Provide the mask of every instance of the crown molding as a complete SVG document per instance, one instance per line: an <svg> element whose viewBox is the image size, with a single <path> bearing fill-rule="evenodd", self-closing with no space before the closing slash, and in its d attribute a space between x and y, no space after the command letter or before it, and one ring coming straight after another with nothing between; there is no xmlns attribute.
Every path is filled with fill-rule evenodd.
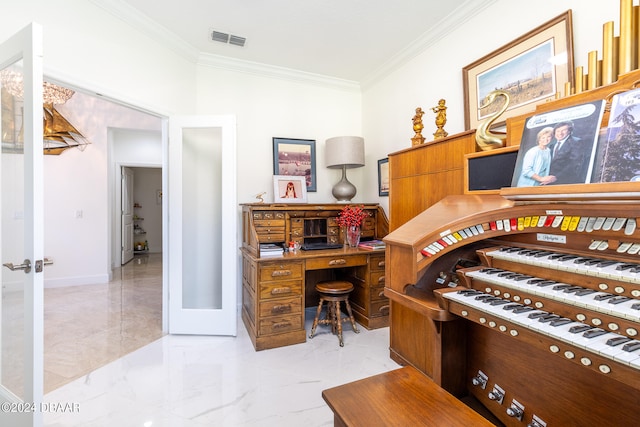
<svg viewBox="0 0 640 427"><path fill-rule="evenodd" d="M357 92L361 91L360 84L355 81L340 79L322 75L281 67L232 58L219 55L207 54L201 54L198 65L214 68L266 77L273 78L302 83L311 84L342 90Z"/></svg>
<svg viewBox="0 0 640 427"><path fill-rule="evenodd" d="M440 41L450 33L456 30L463 24L485 9L499 0L468 0L449 15L430 28L419 38L395 55L383 65L362 79L360 83L362 88L367 88L386 77L397 69L422 53L430 47Z"/></svg>

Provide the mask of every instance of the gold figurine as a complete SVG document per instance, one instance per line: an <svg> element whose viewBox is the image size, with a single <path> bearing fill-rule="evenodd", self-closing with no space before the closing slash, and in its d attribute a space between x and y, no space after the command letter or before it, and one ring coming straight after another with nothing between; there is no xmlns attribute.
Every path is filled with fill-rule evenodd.
<svg viewBox="0 0 640 427"><path fill-rule="evenodd" d="M419 107L415 109L415 114L412 120L413 122L413 129L415 133L414 137L412 139L412 145L419 145L423 143L425 139L421 134L422 130L423 130L424 126L422 122L422 118L424 111Z"/></svg>
<svg viewBox="0 0 640 427"><path fill-rule="evenodd" d="M437 106L432 108L432 110L436 115L435 123L437 127L437 131L433 134L435 139L447 137L448 133L444 130L444 126L446 123L446 111L447 107L445 105L445 99L440 99Z"/></svg>

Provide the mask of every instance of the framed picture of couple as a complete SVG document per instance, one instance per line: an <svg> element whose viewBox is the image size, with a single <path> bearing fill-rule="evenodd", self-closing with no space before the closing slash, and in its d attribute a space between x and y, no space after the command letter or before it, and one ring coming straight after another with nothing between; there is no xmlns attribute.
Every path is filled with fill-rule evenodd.
<svg viewBox="0 0 640 427"><path fill-rule="evenodd" d="M594 101L559 110L539 114L530 117L526 120L512 180L511 187L524 187L590 183L594 174L594 166L597 162L598 142L600 135L600 127L604 111L605 101Z"/></svg>

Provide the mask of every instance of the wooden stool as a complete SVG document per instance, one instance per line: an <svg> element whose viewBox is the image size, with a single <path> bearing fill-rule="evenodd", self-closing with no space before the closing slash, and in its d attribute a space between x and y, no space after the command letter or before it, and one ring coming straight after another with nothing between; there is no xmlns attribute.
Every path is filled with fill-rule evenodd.
<svg viewBox="0 0 640 427"><path fill-rule="evenodd" d="M359 333L355 321L348 298L354 287L350 281L335 280L318 282L315 287L320 296L318 307L309 338L313 338L318 324L331 325L333 334L337 333L340 346L344 346L342 334L342 322L349 320L355 333ZM344 301L348 313L348 317L341 317L340 305L340 301ZM327 301L327 311L325 319L319 320L321 314L323 303Z"/></svg>

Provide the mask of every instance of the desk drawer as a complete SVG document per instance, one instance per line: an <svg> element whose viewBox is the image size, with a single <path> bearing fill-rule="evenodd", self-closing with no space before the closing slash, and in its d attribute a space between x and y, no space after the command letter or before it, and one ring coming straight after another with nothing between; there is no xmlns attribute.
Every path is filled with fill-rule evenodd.
<svg viewBox="0 0 640 427"><path fill-rule="evenodd" d="M370 286L373 287L377 287L379 286L384 287L385 281L385 274L384 270L379 272L372 272L370 275Z"/></svg>
<svg viewBox="0 0 640 427"><path fill-rule="evenodd" d="M302 281L298 280L299 281L289 281L267 282L260 283L260 299L270 299L283 297L298 296L302 295Z"/></svg>
<svg viewBox="0 0 640 427"><path fill-rule="evenodd" d="M387 300L382 301L375 301L371 303L370 312L370 317L376 317L387 316L389 313L390 302Z"/></svg>
<svg viewBox="0 0 640 427"><path fill-rule="evenodd" d="M311 270L346 267L363 265L367 265L367 255L336 255L332 256L320 257L306 260L306 269Z"/></svg>
<svg viewBox="0 0 640 427"><path fill-rule="evenodd" d="M268 335L293 331L302 329L302 314L296 314L294 315L271 317L267 319L261 319L259 323L259 336Z"/></svg>
<svg viewBox="0 0 640 427"><path fill-rule="evenodd" d="M292 314L298 314L302 312L302 299L299 295L294 297L286 298L274 300L270 300L260 303L259 317L261 318L273 316L280 316Z"/></svg>
<svg viewBox="0 0 640 427"><path fill-rule="evenodd" d="M371 271L383 271L384 273L385 267L385 256L383 252L382 254L378 255L371 255L370 261L370 265Z"/></svg>
<svg viewBox="0 0 640 427"><path fill-rule="evenodd" d="M295 263L289 262L276 262L272 263L265 263L261 265L260 272L260 281L287 280L298 279L302 278L302 263L300 262Z"/></svg>

